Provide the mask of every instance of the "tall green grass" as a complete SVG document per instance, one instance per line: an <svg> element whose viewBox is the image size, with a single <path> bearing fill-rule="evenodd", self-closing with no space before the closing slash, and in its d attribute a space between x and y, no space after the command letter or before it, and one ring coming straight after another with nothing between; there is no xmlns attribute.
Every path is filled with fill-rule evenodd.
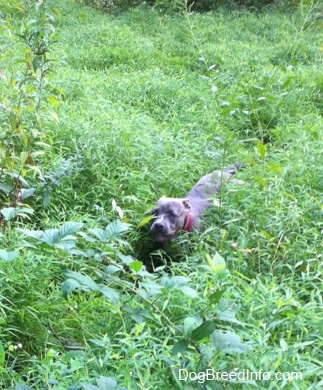
<svg viewBox="0 0 323 390"><path fill-rule="evenodd" d="M0 208L1 212L0 277L0 384L7 389L198 389L316 389L322 385L322 169L321 158L322 140L322 4L302 2L298 9L267 9L260 13L220 9L215 12L164 15L142 6L113 17L80 4L58 0L36 10L27 2L10 2L2 5L0 80L0 114L4 130L0 139ZM161 195L183 196L202 175L238 160L248 165L218 196L215 207L205 215L204 231L182 235L163 247L156 247L148 233L144 215ZM179 381L179 368L194 372L248 370L255 372L302 372L302 379L231 381ZM29 46L17 33L32 34L36 24L48 38L46 57L31 51L34 58L50 70L40 78L40 68L29 70Z"/></svg>

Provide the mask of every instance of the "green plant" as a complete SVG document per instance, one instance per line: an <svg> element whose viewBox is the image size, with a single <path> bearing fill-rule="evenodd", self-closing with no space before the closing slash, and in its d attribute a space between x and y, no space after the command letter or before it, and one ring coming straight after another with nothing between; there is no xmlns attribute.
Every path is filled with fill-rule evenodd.
<svg viewBox="0 0 323 390"><path fill-rule="evenodd" d="M32 161L20 162L21 152L30 151L16 134L18 152L10 169L8 156L2 172L1 203L0 291L0 384L7 389L86 389L103 387L141 389L261 388L312 389L321 387L322 339L321 335L322 283L322 190L321 145L322 141L321 56L322 31L317 8L303 2L301 7L268 7L259 12L241 8L200 14L193 11L167 14L143 5L111 17L79 2L47 1L44 10L55 4L55 35L49 27L47 59L58 58L43 65L51 70L40 82L40 68L25 81L20 115L25 131L36 127L40 135L29 140ZM246 165L214 200L214 206L203 218L203 230L189 234L185 232L163 247L157 247L149 235L149 211L161 195L182 197L200 177L233 161L242 161ZM22 25L35 27L35 12L29 1L18 9L10 1L1 15L1 116L7 133L2 142L10 138L8 116L20 92L10 84L18 73L24 74L26 41L14 38ZM238 384L229 378L208 381L205 374L210 368L222 373L255 372L259 377L243 378ZM260 369L272 376L270 381L259 375ZM27 183L14 187L17 177ZM276 373L286 373L286 377L278 379ZM149 273L144 265L153 263ZM27 94L31 82L33 94Z"/></svg>
<svg viewBox="0 0 323 390"><path fill-rule="evenodd" d="M56 99L52 96L44 96L44 91L48 89L47 78L50 71L50 66L52 59L48 57L48 53L54 41L54 31L53 18L44 2L36 2L35 7L35 18L22 23L18 36L24 45L24 56L16 58L16 64L22 64L22 69L10 77L6 90L6 95L1 99L1 104L4 109L1 114L3 129L0 140L0 208L7 206L17 208L25 207L22 203L26 198L32 196L36 189L29 184L33 175L42 176L37 160L40 156L46 154L45 150L50 147L51 139L50 135L44 133L44 119L50 114L47 107L44 113L41 109L41 103L47 98L55 105ZM3 29L9 37L12 28L8 14L4 21Z"/></svg>

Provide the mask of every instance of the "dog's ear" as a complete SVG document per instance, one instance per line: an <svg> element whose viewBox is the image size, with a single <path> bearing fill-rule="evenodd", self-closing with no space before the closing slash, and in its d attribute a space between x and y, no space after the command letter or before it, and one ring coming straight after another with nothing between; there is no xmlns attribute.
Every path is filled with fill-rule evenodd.
<svg viewBox="0 0 323 390"><path fill-rule="evenodd" d="M184 206L184 208L188 209L189 211L191 208L191 203L189 199L186 198L182 200L182 202Z"/></svg>

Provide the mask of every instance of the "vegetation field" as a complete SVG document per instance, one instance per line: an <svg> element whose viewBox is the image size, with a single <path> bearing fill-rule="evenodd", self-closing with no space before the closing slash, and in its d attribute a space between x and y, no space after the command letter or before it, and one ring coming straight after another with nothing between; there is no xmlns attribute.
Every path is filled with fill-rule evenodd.
<svg viewBox="0 0 323 390"><path fill-rule="evenodd" d="M0 388L12 390L233 389L323 389L323 238L323 161L323 2L309 0L260 8L220 7L212 12L198 13L192 8L168 13L144 4L124 12L104 13L79 1L57 1L0 0ZM206 214L201 232L183 233L165 245L155 244L149 234L150 212L160 195L183 197L201 176L240 160L245 165L214 199L214 206Z"/></svg>

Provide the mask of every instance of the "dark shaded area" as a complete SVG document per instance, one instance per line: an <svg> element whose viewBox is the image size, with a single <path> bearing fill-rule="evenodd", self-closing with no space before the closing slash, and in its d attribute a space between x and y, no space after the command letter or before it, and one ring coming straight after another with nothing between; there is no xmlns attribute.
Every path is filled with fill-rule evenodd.
<svg viewBox="0 0 323 390"><path fill-rule="evenodd" d="M112 13L121 12L134 7L148 5L156 8L160 11L170 12L180 12L188 9L199 12L207 12L222 7L226 7L230 9L237 9L260 10L269 6L283 5L284 6L296 6L299 2L299 0L191 0L187 1L181 0L170 0L166 1L156 0L150 0L146 1L142 0L83 0L85 4L90 5L105 12Z"/></svg>
<svg viewBox="0 0 323 390"><path fill-rule="evenodd" d="M172 241L158 242L154 240L149 231L149 227L150 226L146 225L141 228L140 234L138 240L134 243L133 248L133 254L136 259L143 262L148 272L154 272L157 268L162 267L166 267L166 270L174 262L179 262L184 260L183 252L179 243L175 240Z"/></svg>

